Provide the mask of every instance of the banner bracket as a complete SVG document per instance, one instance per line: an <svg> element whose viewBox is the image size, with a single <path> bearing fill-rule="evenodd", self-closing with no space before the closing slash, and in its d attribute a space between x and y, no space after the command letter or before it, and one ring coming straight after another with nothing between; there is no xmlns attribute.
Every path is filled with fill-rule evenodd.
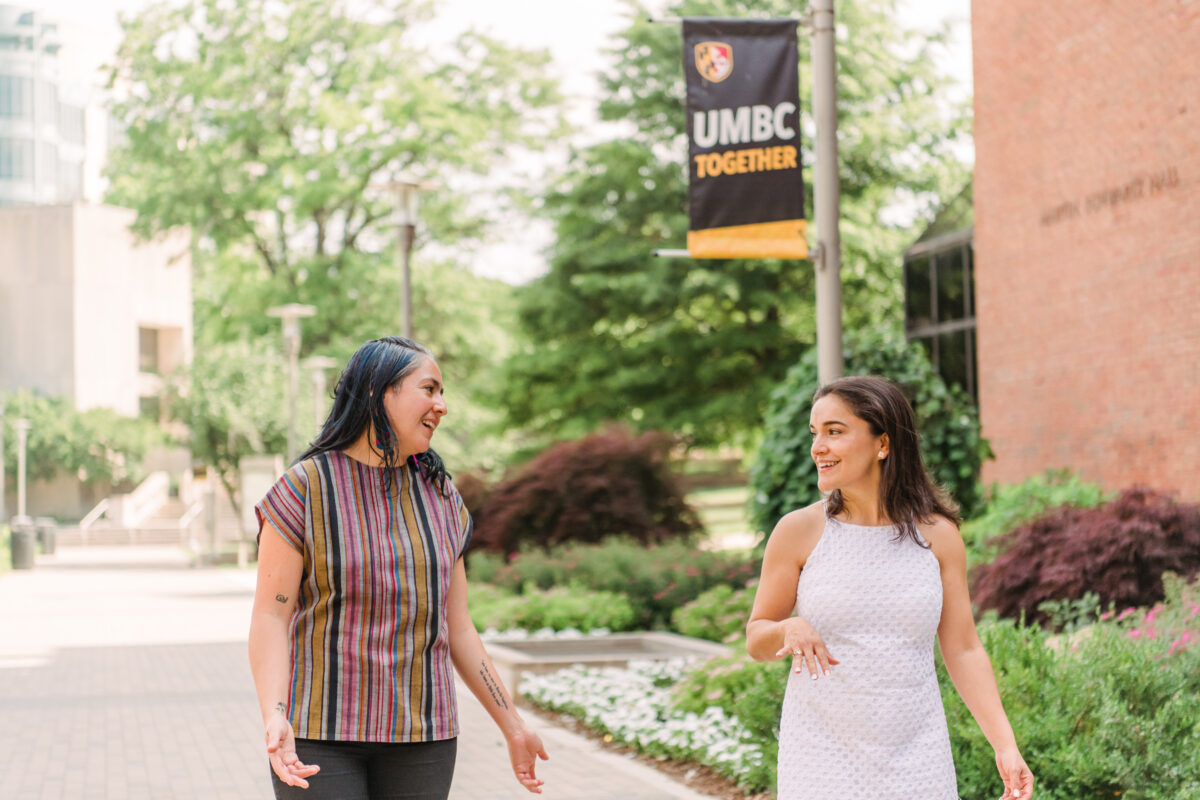
<svg viewBox="0 0 1200 800"><path fill-rule="evenodd" d="M692 257L689 250L685 249L657 249L652 251L652 253L655 257L676 258L690 258Z"/></svg>

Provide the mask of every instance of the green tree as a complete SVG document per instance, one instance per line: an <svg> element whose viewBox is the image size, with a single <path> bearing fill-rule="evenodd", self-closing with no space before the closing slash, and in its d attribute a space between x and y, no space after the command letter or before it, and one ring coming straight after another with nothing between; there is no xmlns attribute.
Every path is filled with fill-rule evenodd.
<svg viewBox="0 0 1200 800"><path fill-rule="evenodd" d="M160 3L125 21L123 39L111 76L117 99L112 111L124 128L123 141L110 156L110 201L137 210L136 232L148 236L177 225L190 225L196 240L198 343L260 336L273 326L262 309L280 302L314 303L320 314L304 326L306 347L317 350L358 342L395 328L398 290L393 254L392 197L379 186L398 176L435 181L440 188L423 195L421 238L444 244L482 235L488 221L471 198L469 175L483 175L520 147L539 142L558 129L556 84L547 74L548 55L509 47L470 31L437 53L421 42L422 25L430 19L432 3L415 0L371 0L354 4L333 0L191 0L182 4Z"/></svg>
<svg viewBox="0 0 1200 800"><path fill-rule="evenodd" d="M243 375L279 374L278 322L263 314L271 306L294 301L317 306L317 316L303 321L303 351L345 360L363 340L397 332L400 306L392 195L378 186L399 175L436 183L423 193L414 264L415 335L437 354L455 395L452 449L480 457L466 466L491 468L504 449L502 436L479 445L480 431L496 417L474 399L509 346L509 337L488 317L489 308L509 319L510 287L474 276L452 263L457 252L485 234L490 220L475 195L490 169L560 130L555 81L549 76L547 54L512 48L470 31L436 52L422 43L422 26L430 20L433 3L417 0L247 0L238 3L195 0L154 5L124 22L124 39L113 66L114 112L125 133L110 159L110 201L137 210L136 231L147 238L176 225L192 228L197 366L177 379L180 411L195 428L192 442L225 479L234 481L238 455L266 450L280 453L278 415L263 416L285 402L279 385L260 385L243 394ZM524 202L524 188L488 194L497 215ZM437 242L442 254L437 262L421 254L422 245ZM251 360L217 364L212 356ZM259 357L274 354L274 367ZM260 349L235 343L261 342Z"/></svg>
<svg viewBox="0 0 1200 800"><path fill-rule="evenodd" d="M685 112L679 29L645 22L645 8L631 0L632 21L612 50L611 69L602 76L601 119L619 124L615 138L574 153L573 164L546 199L557 231L549 273L520 292L520 323L528 341L508 362L502 399L511 421L554 436L578 436L611 419L684 434L700 445L740 438L758 429L769 391L814 339L814 278L808 262L773 260L712 260L654 259L652 249L681 246L687 229ZM945 189L960 187L965 168L952 157L951 148L967 132L966 109L949 107L939 93L949 82L934 69L931 53L938 42L905 32L895 23L894 4L883 0L848 0L839 4L839 129L845 322L850 327L871 324L901 325L900 255L916 226L885 221L885 210L906 203L926 219ZM685 0L671 4L667 13L680 16L777 17L793 15L796 5L782 0ZM808 39L800 36L802 131L812 141Z"/></svg>
<svg viewBox="0 0 1200 800"><path fill-rule="evenodd" d="M18 444L15 422L20 417L32 422L27 441L26 458L27 477L31 480L48 480L60 475L74 476L84 484L129 485L143 478L142 460L150 450L167 444L168 437L156 424L146 419L125 417L110 409L99 408L78 412L67 398L39 395L27 389L6 395L5 402L3 459L10 482L15 480Z"/></svg>
<svg viewBox="0 0 1200 800"><path fill-rule="evenodd" d="M257 498L240 498L240 460L247 455L286 452L288 416L285 369L281 359L274 355L283 345L266 337L262 340L223 343L197 349L192 363L170 377L169 400L172 413L188 426L190 433L188 444L193 456L212 467L239 515L244 502L255 502ZM297 399L297 431L309 430L304 421L312 419L311 392L299 391Z"/></svg>
<svg viewBox="0 0 1200 800"><path fill-rule="evenodd" d="M978 510L982 500L978 479L982 462L993 455L987 441L982 438L977 412L966 393L956 385L947 387L919 344L905 342L903 336L889 332L861 332L848 335L844 355L847 375L880 375L900 384L913 409L925 465L932 478L952 496L966 519ZM818 387L816 351L812 347L772 392L764 426L763 440L749 474L752 494L749 501L750 519L757 532L768 533L783 514L820 500L816 468L811 456L812 437L808 429L813 397Z"/></svg>

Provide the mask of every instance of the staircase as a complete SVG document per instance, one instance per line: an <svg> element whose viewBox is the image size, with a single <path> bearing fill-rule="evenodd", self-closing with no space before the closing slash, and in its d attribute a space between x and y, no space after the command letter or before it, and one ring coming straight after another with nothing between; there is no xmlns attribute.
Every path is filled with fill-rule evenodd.
<svg viewBox="0 0 1200 800"><path fill-rule="evenodd" d="M57 546L165 545L173 544L196 549L212 549L222 543L238 541L241 537L240 521L225 493L219 489L212 492L216 506L213 529L209 530L205 491L190 505L177 497L167 496L166 485L153 475L129 495L123 505L114 498L106 499L78 525L59 528L57 535Z"/></svg>

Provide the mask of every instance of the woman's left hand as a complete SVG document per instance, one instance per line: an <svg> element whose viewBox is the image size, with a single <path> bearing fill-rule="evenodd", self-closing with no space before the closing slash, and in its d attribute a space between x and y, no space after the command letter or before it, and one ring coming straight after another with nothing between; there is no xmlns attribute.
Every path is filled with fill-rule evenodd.
<svg viewBox="0 0 1200 800"><path fill-rule="evenodd" d="M1033 776L1017 748L1013 748L996 752L996 761L999 773L1004 783L1005 791L1000 800L1028 800L1032 796Z"/></svg>
<svg viewBox="0 0 1200 800"><path fill-rule="evenodd" d="M523 724L518 729L507 737L508 752L514 773L522 785L532 793L541 793L544 781L535 776L535 767L537 759L548 760L548 755L539 735Z"/></svg>

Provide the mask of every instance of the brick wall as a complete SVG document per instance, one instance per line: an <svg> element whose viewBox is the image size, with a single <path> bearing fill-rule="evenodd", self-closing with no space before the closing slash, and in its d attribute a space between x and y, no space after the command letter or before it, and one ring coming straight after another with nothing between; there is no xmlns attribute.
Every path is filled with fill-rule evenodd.
<svg viewBox="0 0 1200 800"><path fill-rule="evenodd" d="M1200 500L1200 2L1129 0L988 0L972 3L976 160L974 186L980 416L997 458L985 468L984 481L1015 482L1048 468L1068 467L1113 489L1140 483Z"/></svg>

